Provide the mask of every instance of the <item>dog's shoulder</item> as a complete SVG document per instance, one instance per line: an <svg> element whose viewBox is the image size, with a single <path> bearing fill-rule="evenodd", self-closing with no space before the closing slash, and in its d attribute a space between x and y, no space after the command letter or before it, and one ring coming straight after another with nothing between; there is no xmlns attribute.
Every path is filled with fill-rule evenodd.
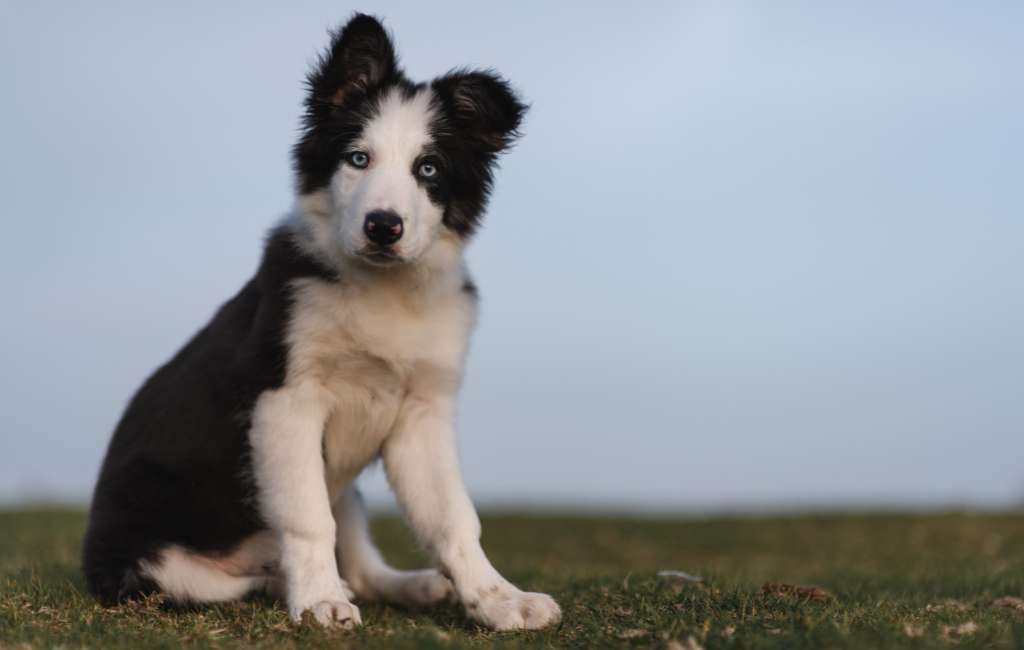
<svg viewBox="0 0 1024 650"><path fill-rule="evenodd" d="M157 445L181 435L216 438L224 427L233 430L243 427L249 411L261 393L284 385L289 347L285 340L294 307L293 283L298 280L315 278L326 283L337 282L337 275L301 249L289 228L277 227L267 237L261 264L256 273L237 294L221 306L207 325L197 332L179 352L150 376L131 401L115 433L112 447L124 444L137 450L139 446ZM164 458L175 455L161 447L155 455ZM157 416L168 413L180 414L173 417ZM187 427L180 420L187 415Z"/></svg>

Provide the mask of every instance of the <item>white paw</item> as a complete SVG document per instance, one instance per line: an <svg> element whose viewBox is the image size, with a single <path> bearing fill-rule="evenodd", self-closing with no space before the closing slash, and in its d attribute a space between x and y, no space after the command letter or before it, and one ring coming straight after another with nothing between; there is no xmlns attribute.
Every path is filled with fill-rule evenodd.
<svg viewBox="0 0 1024 650"><path fill-rule="evenodd" d="M302 621L307 612L311 614L313 619L318 623L325 626L339 625L349 628L362 623L358 608L350 603L337 600L325 600L312 605L292 609L291 614L292 618L297 621Z"/></svg>
<svg viewBox="0 0 1024 650"><path fill-rule="evenodd" d="M396 572L381 591L381 595L392 603L403 605L411 608L428 607L451 597L453 593L453 587L451 582L435 570L430 569L421 571L405 572Z"/></svg>
<svg viewBox="0 0 1024 650"><path fill-rule="evenodd" d="M555 601L546 594L523 592L506 583L481 592L477 598L464 601L469 617L488 627L497 630L524 629L540 629L561 621L561 610Z"/></svg>

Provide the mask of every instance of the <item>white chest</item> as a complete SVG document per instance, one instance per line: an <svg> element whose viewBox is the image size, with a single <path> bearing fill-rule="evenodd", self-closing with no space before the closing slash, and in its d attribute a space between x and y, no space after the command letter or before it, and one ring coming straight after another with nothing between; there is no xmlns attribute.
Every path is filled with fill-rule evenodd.
<svg viewBox="0 0 1024 650"><path fill-rule="evenodd" d="M289 349L287 383L318 393L318 399L326 401L328 416L324 426L324 450L328 488L332 496L344 489L378 454L381 446L398 420L404 404L411 400L453 395L458 387L474 315L471 299L458 290L426 304L411 304L398 295L381 292L356 291L350 287L309 279L296 284L294 310L287 337Z"/></svg>

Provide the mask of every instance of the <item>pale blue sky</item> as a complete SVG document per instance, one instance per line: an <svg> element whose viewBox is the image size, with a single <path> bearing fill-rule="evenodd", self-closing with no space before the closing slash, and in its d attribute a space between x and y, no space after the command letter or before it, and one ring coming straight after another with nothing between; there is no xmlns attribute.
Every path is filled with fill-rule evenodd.
<svg viewBox="0 0 1024 650"><path fill-rule="evenodd" d="M7 3L0 5L0 406L0 503L41 496L86 501L109 435L128 397L254 272L263 234L292 204L289 148L297 133L304 73L334 27L355 8L381 15L394 32L409 76L422 81L461 65L493 67L512 80L532 105L519 146L504 159L486 224L468 254L484 300L461 397L460 436L467 483L478 502L654 509L1005 506L1024 502L1024 7L1016 2L790 2L544 3L217 3ZM365 482L376 500L387 495L379 471Z"/></svg>

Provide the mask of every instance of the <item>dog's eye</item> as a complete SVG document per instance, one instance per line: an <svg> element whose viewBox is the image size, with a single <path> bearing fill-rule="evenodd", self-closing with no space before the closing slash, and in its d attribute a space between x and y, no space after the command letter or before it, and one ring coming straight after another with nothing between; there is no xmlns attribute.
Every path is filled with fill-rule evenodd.
<svg viewBox="0 0 1024 650"><path fill-rule="evenodd" d="M353 166L360 169L366 168L368 165L370 160L369 155L364 152L356 151L347 155L347 162Z"/></svg>
<svg viewBox="0 0 1024 650"><path fill-rule="evenodd" d="M421 165L419 169L419 175L424 178L429 178L434 177L437 173L437 168L434 164L426 163Z"/></svg>

